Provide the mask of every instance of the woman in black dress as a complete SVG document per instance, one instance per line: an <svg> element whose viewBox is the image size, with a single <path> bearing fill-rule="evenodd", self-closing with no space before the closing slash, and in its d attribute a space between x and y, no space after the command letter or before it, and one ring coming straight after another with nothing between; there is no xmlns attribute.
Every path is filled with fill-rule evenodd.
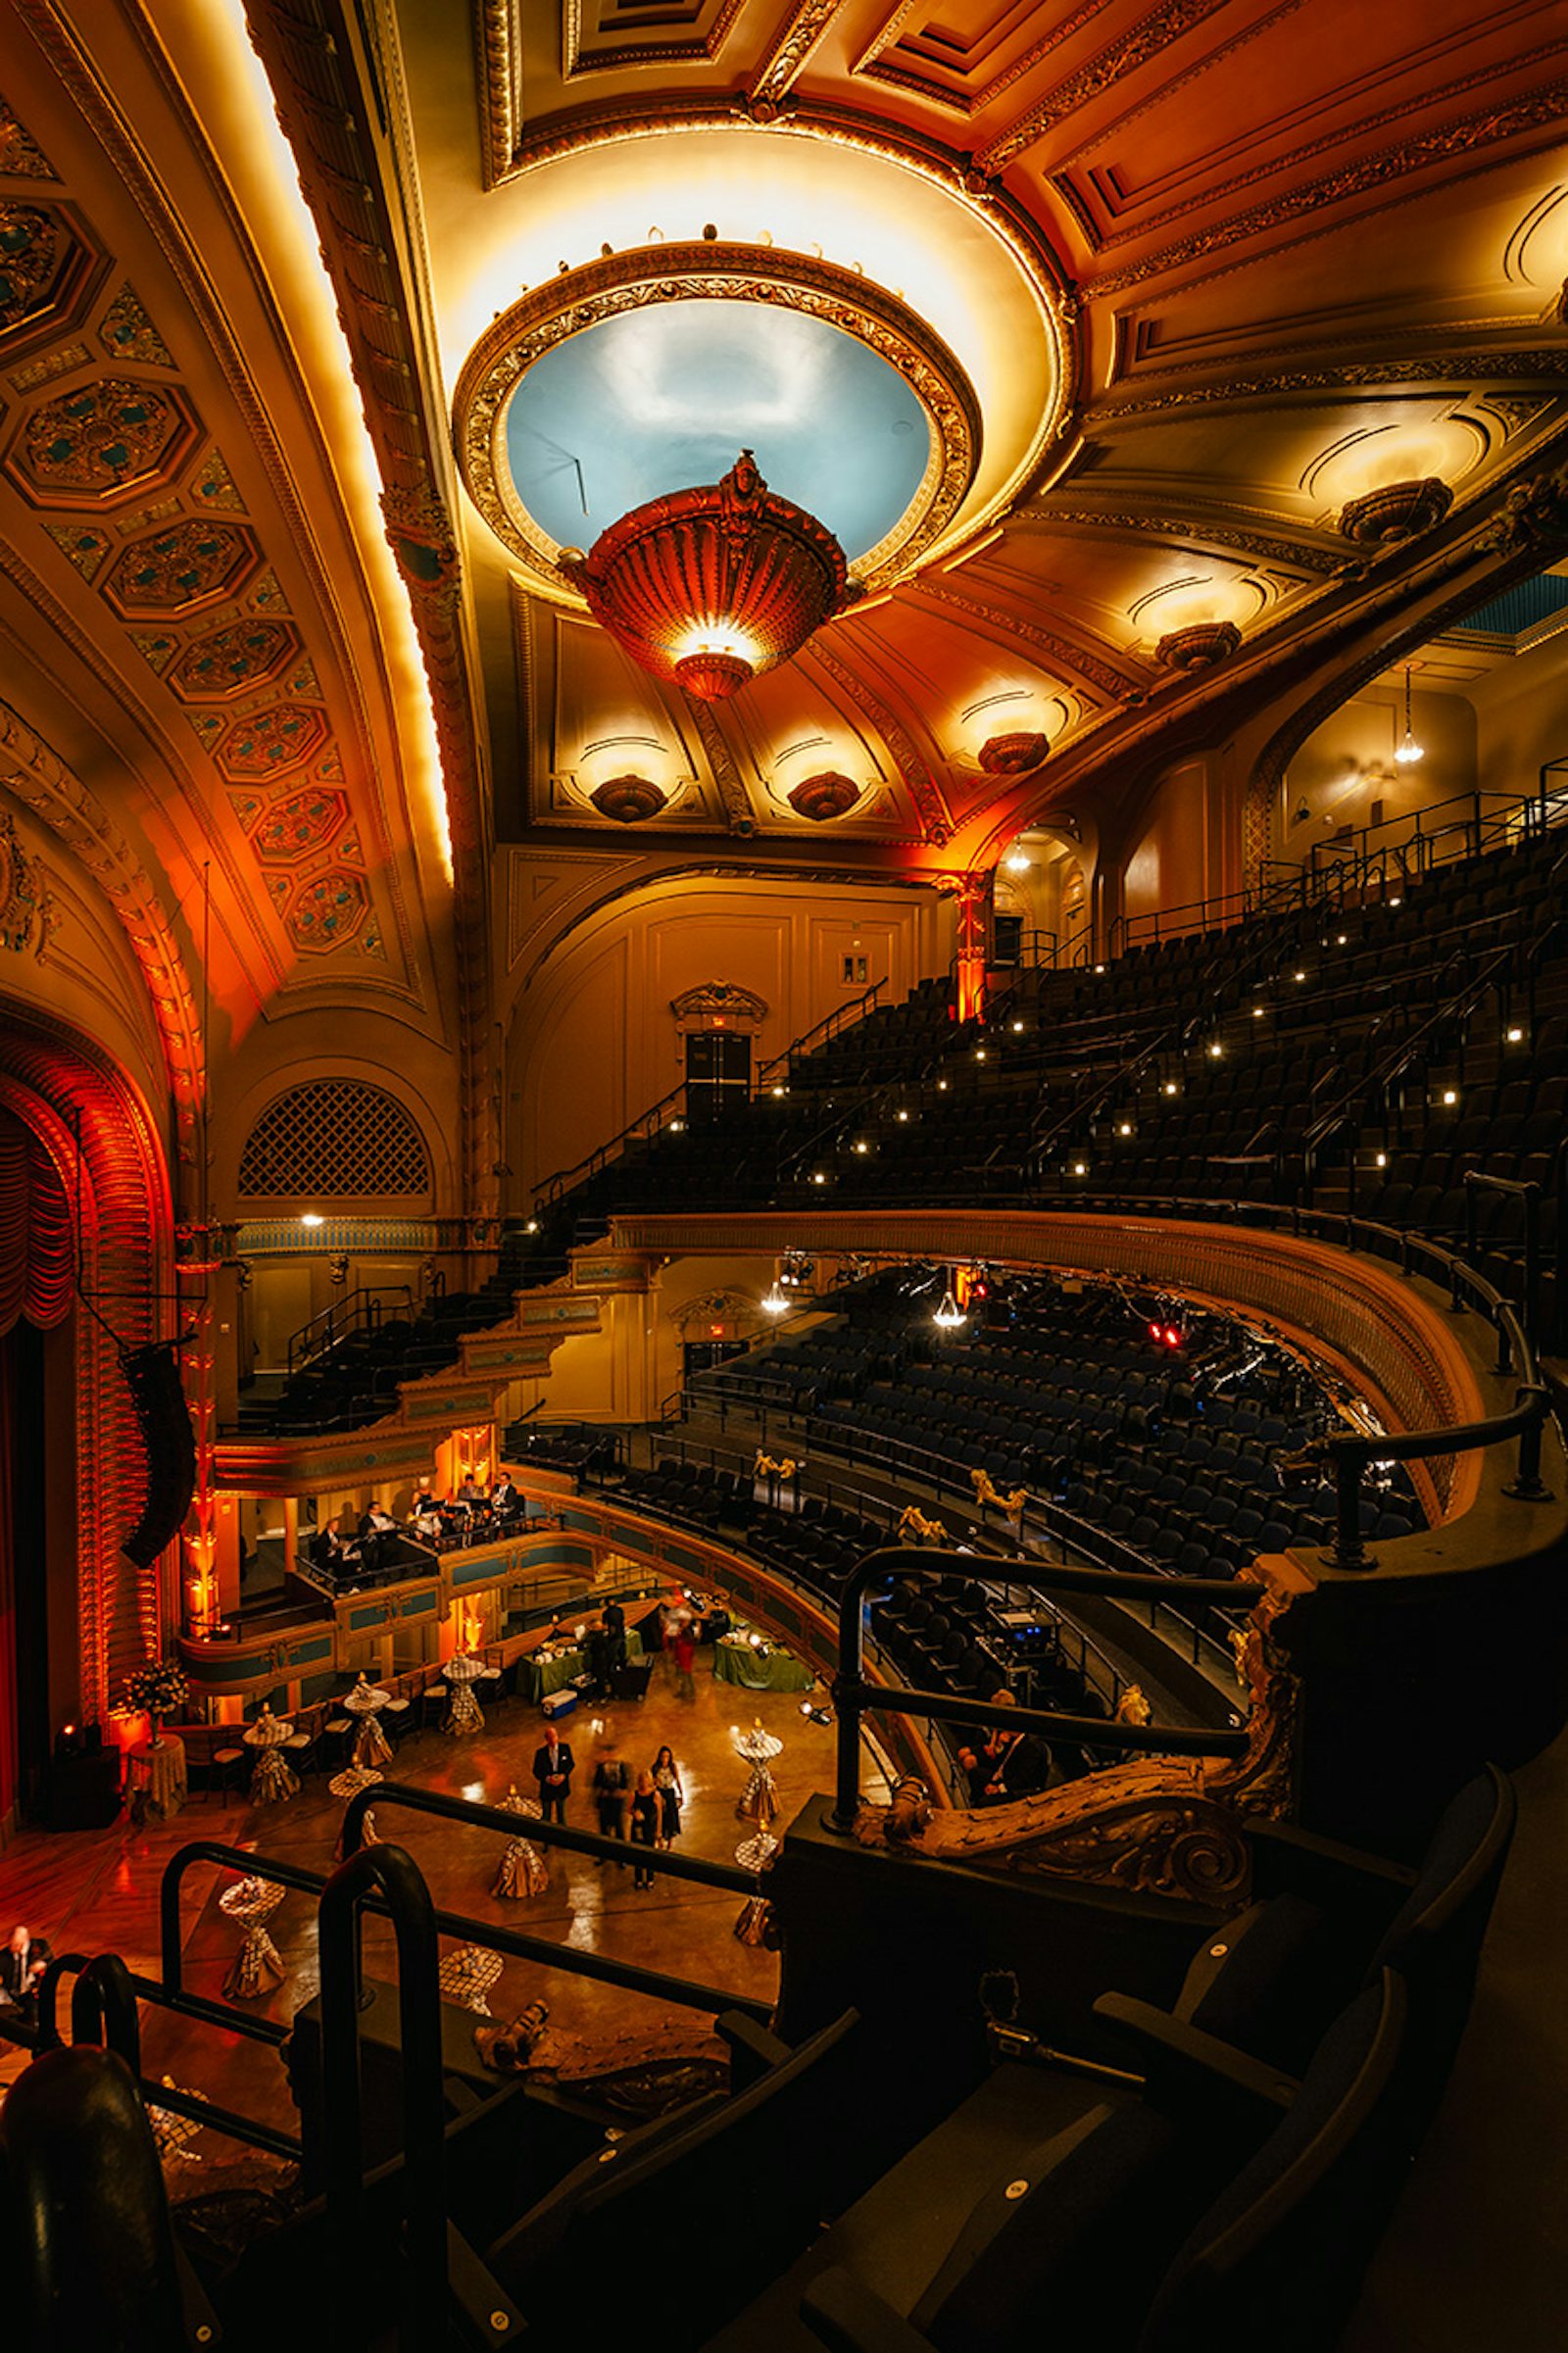
<svg viewBox="0 0 1568 2353"><path fill-rule="evenodd" d="M638 1776L630 1806L630 1841L641 1849L651 1850L657 1845L662 1812L662 1800L651 1771L644 1769ZM634 1889L653 1888L656 1875L639 1856L634 1867Z"/></svg>
<svg viewBox="0 0 1568 2353"><path fill-rule="evenodd" d="M680 1834L680 1813L685 1796L671 1749L666 1745L659 1750L652 1769L653 1782L660 1796L662 1812L658 1845L669 1848Z"/></svg>

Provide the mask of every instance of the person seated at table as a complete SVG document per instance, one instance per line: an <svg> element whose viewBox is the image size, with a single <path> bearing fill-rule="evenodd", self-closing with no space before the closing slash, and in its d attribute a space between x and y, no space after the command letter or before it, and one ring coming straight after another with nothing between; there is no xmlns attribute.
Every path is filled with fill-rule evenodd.
<svg viewBox="0 0 1568 2353"><path fill-rule="evenodd" d="M46 1939L34 1937L25 1924L18 1924L0 1957L0 1991L18 2023L29 2029L36 2028L38 2016L38 1986L54 1954ZM0 2025L5 2021L9 2011L0 2007Z"/></svg>
<svg viewBox="0 0 1568 2353"><path fill-rule="evenodd" d="M442 1515L439 1505L427 1486L422 1486L413 1498L408 1516L408 1524L411 1534L424 1543L438 1540L442 1533Z"/></svg>
<svg viewBox="0 0 1568 2353"><path fill-rule="evenodd" d="M358 1534L363 1557L369 1568L376 1569L383 1565L392 1548L392 1542L398 1535L397 1522L380 1500L372 1500L360 1522Z"/></svg>
<svg viewBox="0 0 1568 2353"><path fill-rule="evenodd" d="M359 1543L345 1538L338 1518L327 1521L312 1541L310 1555L313 1562L335 1575L362 1566L363 1554Z"/></svg>
<svg viewBox="0 0 1568 2353"><path fill-rule="evenodd" d="M996 1726L987 1734L983 1752L987 1767L979 1801L986 1805L1004 1803L1044 1790L1049 1783L1052 1764L1051 1750L1042 1740L1022 1730L1014 1734ZM993 1704L1004 1705L1013 1703L1009 1692L998 1692Z"/></svg>
<svg viewBox="0 0 1568 2353"><path fill-rule="evenodd" d="M451 1499L453 1508L471 1516L485 1507L486 1500L484 1492L470 1472L464 1479Z"/></svg>

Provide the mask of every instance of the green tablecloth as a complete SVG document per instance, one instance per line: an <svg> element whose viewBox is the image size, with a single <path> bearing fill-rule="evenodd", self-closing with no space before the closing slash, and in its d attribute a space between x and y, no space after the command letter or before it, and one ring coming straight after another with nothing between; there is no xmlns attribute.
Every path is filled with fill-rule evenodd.
<svg viewBox="0 0 1568 2353"><path fill-rule="evenodd" d="M514 1688L518 1695L535 1703L566 1687L587 1670L588 1660L585 1650L572 1647L542 1663L529 1654L518 1659ZM628 1661L640 1659L643 1654L642 1639L636 1629L626 1629L625 1639Z"/></svg>
<svg viewBox="0 0 1568 2353"><path fill-rule="evenodd" d="M816 1680L811 1670L787 1652L775 1648L763 1657L747 1643L721 1640L714 1646L714 1678L750 1689L793 1691L809 1690Z"/></svg>

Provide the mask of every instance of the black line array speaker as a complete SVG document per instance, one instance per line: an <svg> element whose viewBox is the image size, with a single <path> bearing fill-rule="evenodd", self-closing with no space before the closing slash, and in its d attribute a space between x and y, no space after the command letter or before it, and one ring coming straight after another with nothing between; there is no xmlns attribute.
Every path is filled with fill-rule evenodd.
<svg viewBox="0 0 1568 2353"><path fill-rule="evenodd" d="M122 1545L123 1552L139 1567L146 1568L180 1530L190 1506L196 1476L195 1440L178 1367L177 1343L169 1341L122 1351L122 1360L147 1453L147 1491L140 1519Z"/></svg>

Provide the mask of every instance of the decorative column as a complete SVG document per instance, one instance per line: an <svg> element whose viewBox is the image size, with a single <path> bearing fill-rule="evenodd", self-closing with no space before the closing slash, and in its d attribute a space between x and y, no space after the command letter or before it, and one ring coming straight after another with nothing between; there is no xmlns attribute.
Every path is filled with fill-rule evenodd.
<svg viewBox="0 0 1568 2353"><path fill-rule="evenodd" d="M179 1353L183 1385L195 1445L195 1484L182 1539L184 1561L182 1619L191 1639L211 1639L221 1621L217 1560L218 1544L216 1468L216 1409L213 1291L220 1266L215 1230L204 1225L180 1225L175 1228L175 1270L180 1305L180 1333L191 1336Z"/></svg>
<svg viewBox="0 0 1568 2353"><path fill-rule="evenodd" d="M990 962L995 871L994 867L957 873L944 873L935 878L940 889L955 896L957 902L956 981L956 1010L959 1021L983 1018L986 1005L988 968Z"/></svg>

